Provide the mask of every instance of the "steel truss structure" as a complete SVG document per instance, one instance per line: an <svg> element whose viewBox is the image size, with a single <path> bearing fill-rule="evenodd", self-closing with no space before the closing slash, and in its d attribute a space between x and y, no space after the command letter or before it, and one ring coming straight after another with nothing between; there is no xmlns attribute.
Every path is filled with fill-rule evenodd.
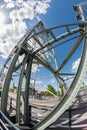
<svg viewBox="0 0 87 130"><path fill-rule="evenodd" d="M29 125L30 120L29 115L30 108L29 105L29 93L31 85L31 77L32 73L33 65L36 64L43 66L48 71L56 78L59 87L60 87L66 84L65 81L65 77L66 75L68 79L71 76L73 76L73 79L70 84L69 88L64 96L61 100L61 102L57 104L55 108L51 111L51 113L46 116L43 120L35 125L32 129L35 130L42 130L46 128L56 121L72 103L78 92L80 87L81 87L86 73L87 65L87 24L84 20L82 16L84 15L83 5L85 5L86 4L82 4L73 7L78 15L78 11L82 12L80 17L83 21L84 22L64 25L54 27L47 29L46 29L41 21L26 33L23 37L18 43L12 51L6 61L4 65L0 74L0 80L1 78L3 88L1 100L1 109L5 115L9 116L8 106L9 88L10 88L12 79L16 76L18 76L16 85L17 85L16 104L16 110L15 115L16 119L16 123L21 124L21 122L25 125ZM81 51L80 56L81 58L80 63L78 68L76 72L72 73L67 72L64 68L68 68L68 64L69 65L72 58L78 50L80 47ZM64 46L66 51L61 53L65 56L61 59L60 51L64 50ZM56 58L60 56L61 60L61 62L60 60ZM36 77L35 80L33 81L36 81Z"/></svg>

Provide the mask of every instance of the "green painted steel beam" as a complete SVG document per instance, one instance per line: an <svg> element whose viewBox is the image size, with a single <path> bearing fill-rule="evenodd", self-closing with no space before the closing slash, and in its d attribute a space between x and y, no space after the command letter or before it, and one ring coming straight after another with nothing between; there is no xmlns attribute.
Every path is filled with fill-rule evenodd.
<svg viewBox="0 0 87 130"><path fill-rule="evenodd" d="M63 113L71 104L78 92L80 87L81 87L82 83L83 80L86 73L87 67L87 35L85 35L84 41L84 46L82 55L80 64L74 80L71 85L67 93L62 100L52 112L45 118L32 129L35 130L43 130L49 126L59 118ZM87 28L85 28L85 34L87 33Z"/></svg>
<svg viewBox="0 0 87 130"><path fill-rule="evenodd" d="M20 49L16 52L18 53L15 53L14 57L11 64L9 68L4 82L2 94L1 99L1 109L6 115L7 113L7 105L8 95L9 87L12 75L13 71L14 71L15 65L19 55Z"/></svg>

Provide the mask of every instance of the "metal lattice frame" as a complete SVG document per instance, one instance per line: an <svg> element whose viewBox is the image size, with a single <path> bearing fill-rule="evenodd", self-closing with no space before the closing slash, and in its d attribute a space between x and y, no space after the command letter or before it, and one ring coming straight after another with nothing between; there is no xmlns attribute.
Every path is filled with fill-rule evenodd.
<svg viewBox="0 0 87 130"><path fill-rule="evenodd" d="M64 82L62 78L61 79L61 75L64 75L61 71L66 64L70 59L77 49L84 38L84 43L83 50L79 67L74 79L67 93L61 101L51 113L44 119L34 127L32 128L35 130L42 130L46 128L54 122L58 118L62 115L65 110L65 108L67 109L71 104L78 92L84 78L85 73L86 75L87 59L87 23L69 24L61 26L57 26L49 29L45 29L42 22L40 22L35 26L22 38L14 49L13 49L5 63L0 75L1 75L1 80L4 74L3 83L3 89L1 103L1 108L4 113L4 114L8 115L7 107L8 97L8 93L11 80L14 74L15 73L19 73L18 87L16 105L16 122L20 124L21 120L23 120L25 126L29 124L29 114L28 116L29 110L29 100L28 102L29 96L29 90L30 82L31 70L33 62L37 62L42 65L51 72L55 76L59 83L59 85L64 84ZM54 50L53 51L55 43L56 43L68 37L75 35L75 33L79 35L77 40L67 56L65 58L60 65L61 66L57 66ZM45 51L48 51L46 50L51 50L51 55L52 53L55 66L51 64L48 59L50 58L46 55ZM61 29L59 28L65 29L65 32L60 35L57 35L52 32L55 30ZM22 83L24 77L26 81L25 84L25 89L26 90L22 91ZM21 98L22 100L23 110L21 114ZM19 61L20 57L22 58L20 63Z"/></svg>

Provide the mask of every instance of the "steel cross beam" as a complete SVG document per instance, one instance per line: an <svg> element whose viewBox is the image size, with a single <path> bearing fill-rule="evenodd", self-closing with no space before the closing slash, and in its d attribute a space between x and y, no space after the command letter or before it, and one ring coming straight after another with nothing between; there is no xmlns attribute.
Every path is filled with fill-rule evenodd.
<svg viewBox="0 0 87 130"><path fill-rule="evenodd" d="M7 115L7 103L8 95L9 87L12 75L12 74L14 71L15 65L19 55L20 49L19 49L16 54L15 54L12 62L7 73L6 77L4 82L2 95L1 100L1 109L4 113L5 114Z"/></svg>
<svg viewBox="0 0 87 130"><path fill-rule="evenodd" d="M33 59L34 59L46 68L51 72L58 78L56 79L62 80L59 76L58 72L57 74L56 72L57 68L56 65L55 65L54 69L53 67L49 62L46 57L46 55L40 55L45 52L45 48L49 49L50 45L52 48L52 45L56 42L60 41L60 40L72 35L80 32L81 34L80 33L81 38L79 38L79 39L69 55L67 57L64 61L68 61L72 55L75 51L75 50L79 45L80 41L81 42L83 35L81 37L81 35L84 30L84 28L85 24L78 24L80 27L77 28L72 30L69 29L69 26L73 26L75 24L71 25L67 25L55 27L51 29L45 30L40 22L39 24L29 31L20 41L18 45L18 46L15 47L7 60L4 67L2 71L6 68L6 66L9 61L11 62L8 68L8 71L5 78L4 82L2 95L1 108L3 112L7 115L7 103L9 87L13 73L20 69L20 75L19 79L17 96L16 109L16 122L20 124L22 119L24 123L25 124L27 125L29 123L28 114L27 114L29 109L28 108L29 104L28 100L29 96L29 90L30 80L31 70ZM72 85L71 88L68 93L62 101L51 114L34 128L35 129L40 129L38 130L44 129L56 120L64 111L65 110L64 107L68 107L71 100L72 99L74 98L79 88L77 88L79 80L79 78L81 79L85 73L84 72L83 70L87 70L85 69L86 63L86 43L85 41L85 45L82 59L79 71L81 75L77 74L75 81ZM52 30L57 29L59 28L66 28L67 32L64 33L58 36L55 36ZM22 91L22 84L23 78L24 76L26 80L25 85L25 89L23 93ZM24 55L24 59L22 59L22 62L17 65L18 59L18 58L23 55ZM21 105L20 107L21 100L21 96L22 98L22 104L24 108L24 109L21 114ZM47 39L48 33L50 36L50 40L49 38ZM54 51L53 53L53 59L55 56ZM37 33L37 28L39 28L39 30ZM54 60L55 63L56 63L55 59ZM86 30L85 33L87 33ZM69 95L70 93L71 95L71 96ZM3 104L6 103L6 105ZM46 36L45 38L43 37ZM78 81L77 83L75 82ZM75 88L73 87L76 86ZM63 104L64 102L64 106ZM61 111L60 109L61 107ZM44 38L41 38L42 37ZM86 39L87 41L87 38Z"/></svg>
<svg viewBox="0 0 87 130"><path fill-rule="evenodd" d="M84 78L85 73L86 75L87 65L87 37L86 32L87 34L87 28L85 28L85 31L84 44L83 52L80 64L74 80L69 89L67 93L62 100L52 112L44 119L33 128L33 130L41 130L41 129L43 130L49 126L54 122L62 115L66 108L67 109L69 107L74 99L78 92L80 87L81 87L83 78Z"/></svg>
<svg viewBox="0 0 87 130"><path fill-rule="evenodd" d="M33 54L29 53L23 58L25 59L23 63L22 61L22 67L19 80L18 87L17 95L16 108L16 120L20 125L21 121L22 120L23 120L25 125L28 125L29 123L29 113L28 115L29 111L29 104L28 106L29 102L29 93L30 79L31 70L33 58ZM24 85L25 86L25 90L26 91L22 92L22 83L24 76L26 81ZM21 107L21 105L23 105L24 104L24 110L22 112L20 111ZM23 101L20 100L21 98L22 95L22 99ZM21 104L22 102L23 104Z"/></svg>

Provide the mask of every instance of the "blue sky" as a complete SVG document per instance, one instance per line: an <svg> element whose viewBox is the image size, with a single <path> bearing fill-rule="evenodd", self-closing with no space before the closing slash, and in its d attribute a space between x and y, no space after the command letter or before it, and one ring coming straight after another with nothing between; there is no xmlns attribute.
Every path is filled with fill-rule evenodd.
<svg viewBox="0 0 87 130"><path fill-rule="evenodd" d="M40 20L42 20L46 27L51 27L56 25L60 25L70 23L76 22L74 11L73 12L72 6L81 2L84 2L81 0L65 0L44 0L16 0L18 1L10 0L1 0L0 5L0 15L2 18L0 19L2 19L0 24L2 29L0 35L1 36L0 40L2 44L2 48L4 48L0 52L1 52L1 56L5 58L7 55L5 52L5 44L3 46L3 43L5 43L7 44L6 47L9 48L11 49L9 50L8 48L6 51L10 51L14 44L13 43L13 42L17 43L17 42L25 32ZM16 36L17 32L20 36L18 37ZM12 40L11 38L11 33L13 38ZM15 35L16 37L15 42L14 39ZM19 26L20 23L20 28ZM21 30L21 34L20 32ZM9 45L10 43L10 47Z"/></svg>
<svg viewBox="0 0 87 130"><path fill-rule="evenodd" d="M77 22L76 17L75 19L75 14L73 10L72 6L78 4L82 2L84 2L84 0L51 0L50 7L48 9L47 13L45 15L41 15L42 20L43 20L47 27L58 25L66 24L71 23Z"/></svg>
<svg viewBox="0 0 87 130"><path fill-rule="evenodd" d="M24 34L33 26L39 21L41 20L44 23L45 27L49 28L53 26L66 24L73 23L77 22L75 17L75 13L72 8L72 6L81 3L79 2L84 2L84 0L1 0L0 3L0 15L1 19L0 26L1 31L0 32L0 69L2 68L3 64L6 59L8 55L12 49L17 43ZM77 67L79 60L79 56L76 57L74 63L74 68ZM53 80L52 81L53 83Z"/></svg>
<svg viewBox="0 0 87 130"><path fill-rule="evenodd" d="M60 25L64 24L77 22L75 18L75 14L72 8L72 6L81 2L85 2L82 0L16 0L18 1L12 0L1 0L0 3L0 15L2 20L0 20L1 21L0 25L2 29L0 34L1 38L0 39L1 43L0 44L6 43L8 48L10 48L10 51L12 46L13 48L13 42L17 43L23 34L33 26L40 20L42 20L46 27L50 27L58 25ZM4 57L8 55L5 53L5 49L1 49L3 50L0 51L2 56ZM4 48L5 48L5 44L1 47L3 48L4 45ZM11 35L12 34L13 39L10 37ZM14 38L14 37L16 37L15 41ZM19 37L17 36L18 34L19 36ZM10 43L10 47L9 45ZM7 51L9 51L8 49Z"/></svg>

